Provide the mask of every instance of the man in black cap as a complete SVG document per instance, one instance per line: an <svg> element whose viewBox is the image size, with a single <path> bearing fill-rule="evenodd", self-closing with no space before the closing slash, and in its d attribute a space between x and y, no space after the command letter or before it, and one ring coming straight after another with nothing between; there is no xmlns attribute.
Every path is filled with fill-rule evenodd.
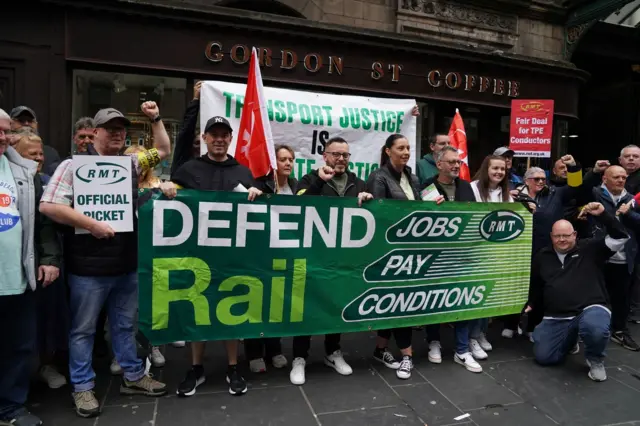
<svg viewBox="0 0 640 426"><path fill-rule="evenodd" d="M70 293L71 328L69 338L69 368L76 413L83 418L99 415L100 406L93 392L95 385L95 373L92 368L92 352L98 317L102 307L106 305L109 317L112 345L118 363L125 372L120 387L120 394L131 395L161 396L166 393L166 386L150 377L146 372L144 363L137 357L134 324L137 308L137 217L134 213L134 231L115 233L109 224L84 215L73 208L74 195L73 190L74 170L73 159L67 159L60 164L50 181L41 200L40 211L62 225L68 225L64 235L64 253ZM149 119L155 147L145 152L130 154L132 165L131 182L131 202L135 209L138 198L138 179L141 173L150 171L170 154L170 141L155 102L144 102L141 107L142 111ZM99 110L94 119L95 129L94 143L87 146L87 152L81 155L104 156L119 155L125 143L126 131L131 122L119 111L112 108ZM74 228L89 232L77 235Z"/></svg>
<svg viewBox="0 0 640 426"><path fill-rule="evenodd" d="M230 192L237 188L248 191L248 199L252 201L263 192L254 187L254 180L250 170L236 161L232 156L227 153L232 140L232 129L229 123L225 118L217 116L212 118L207 121L202 138L207 148L207 153L197 158L188 161L172 174L171 181L161 184L161 189L167 197L172 198L176 196L176 190L181 187L191 189L211 191L223 191ZM203 363L205 342L191 342L192 366L185 378L180 384L176 393L180 396L185 397L195 395L197 387L205 382ZM228 360L228 368L226 376L230 394L235 395L242 395L247 392L246 381L238 371L237 365L238 347L238 340L225 340Z"/></svg>
<svg viewBox="0 0 640 426"><path fill-rule="evenodd" d="M506 166L509 182L509 189L513 190L520 185L524 184L524 181L522 177L515 174L512 168L512 163L515 152L507 147L503 146L498 148L494 151L493 155L503 157L505 160Z"/></svg>
<svg viewBox="0 0 640 426"><path fill-rule="evenodd" d="M35 112L30 108L26 106L19 106L12 109L10 113L11 121L11 128L14 132L25 127L32 129L34 133L38 135L38 122ZM42 173L46 175L51 176L61 161L60 156L56 149L43 142L44 162L42 169Z"/></svg>

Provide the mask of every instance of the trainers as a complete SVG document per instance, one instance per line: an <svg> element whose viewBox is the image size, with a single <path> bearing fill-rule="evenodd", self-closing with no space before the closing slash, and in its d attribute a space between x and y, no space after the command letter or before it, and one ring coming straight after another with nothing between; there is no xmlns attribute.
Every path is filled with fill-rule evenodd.
<svg viewBox="0 0 640 426"><path fill-rule="evenodd" d="M42 420L28 411L26 408L22 407L11 415L13 416L0 421L0 425L15 426L38 426L43 424Z"/></svg>
<svg viewBox="0 0 640 426"><path fill-rule="evenodd" d="M297 385L303 385L305 382L305 371L306 361L304 358L298 357L293 360L292 365L292 369L290 373L290 380L292 384Z"/></svg>
<svg viewBox="0 0 640 426"><path fill-rule="evenodd" d="M206 382L203 368L200 366L194 366L188 371L184 380L180 383L176 392L178 396L182 397L186 397L193 396L196 392L197 387Z"/></svg>
<svg viewBox="0 0 640 426"><path fill-rule="evenodd" d="M503 338L513 339L515 332L514 330L508 329L504 328L506 329L503 329L501 334Z"/></svg>
<svg viewBox="0 0 640 426"><path fill-rule="evenodd" d="M110 366L110 370L111 374L116 376L123 375L123 370L115 358L114 358Z"/></svg>
<svg viewBox="0 0 640 426"><path fill-rule="evenodd" d="M487 352L492 351L492 347L491 343L487 340L486 336L484 333L480 333L475 339L482 349Z"/></svg>
<svg viewBox="0 0 640 426"><path fill-rule="evenodd" d="M413 367L412 357L408 356L403 356L402 360L400 363L399 367L396 371L396 376L400 379L406 380L410 378Z"/></svg>
<svg viewBox="0 0 640 426"><path fill-rule="evenodd" d="M470 352L465 352L467 353L461 354L456 353L454 356L454 361L459 364L464 366L467 370L476 373L481 373L483 370L479 363L475 360Z"/></svg>
<svg viewBox="0 0 640 426"><path fill-rule="evenodd" d="M580 351L580 346L578 342L577 342L574 347L569 351L570 355L575 355L579 353Z"/></svg>
<svg viewBox="0 0 640 426"><path fill-rule="evenodd" d="M527 332L528 339L531 343L535 343L533 336L533 332Z"/></svg>
<svg viewBox="0 0 640 426"><path fill-rule="evenodd" d="M324 364L334 369L340 374L345 376L353 374L352 368L346 363L340 350L335 350L332 354L325 356L324 360Z"/></svg>
<svg viewBox="0 0 640 426"><path fill-rule="evenodd" d="M272 357L272 365L277 369L281 369L287 366L288 365L288 361L286 357L284 355L280 354Z"/></svg>
<svg viewBox="0 0 640 426"><path fill-rule="evenodd" d="M229 393L232 395L241 395L245 394L248 390L246 381L238 371L236 366L229 366L226 376L226 380L229 385Z"/></svg>
<svg viewBox="0 0 640 426"><path fill-rule="evenodd" d="M633 340L628 331L619 331L611 334L611 340L616 343L629 350L634 351L640 351L640 345Z"/></svg>
<svg viewBox="0 0 640 426"><path fill-rule="evenodd" d="M167 392L166 384L160 382L153 379L151 375L144 375L142 378L134 382L129 381L123 377L120 388L120 393L124 395L141 395L157 397L165 395Z"/></svg>
<svg viewBox="0 0 640 426"><path fill-rule="evenodd" d="M601 382L607 380L606 370L603 362L597 361L591 361L587 359L586 361L588 366L589 366L590 370L588 374L589 378L594 381Z"/></svg>
<svg viewBox="0 0 640 426"><path fill-rule="evenodd" d="M474 359L479 360L484 360L488 358L487 354L482 348L476 339L469 339L469 347L471 350L472 355Z"/></svg>
<svg viewBox="0 0 640 426"><path fill-rule="evenodd" d="M265 362L263 358L259 358L250 361L250 371L253 373L265 373L266 371L266 366Z"/></svg>
<svg viewBox="0 0 640 426"><path fill-rule="evenodd" d="M178 341L171 343L171 345L176 348L184 348L186 344L186 342L184 341Z"/></svg>
<svg viewBox="0 0 640 426"><path fill-rule="evenodd" d="M49 365L44 365L39 371L39 377L47 384L49 388L53 389L57 389L67 384L66 378L61 374L53 367Z"/></svg>
<svg viewBox="0 0 640 426"><path fill-rule="evenodd" d="M382 348L376 348L374 351L373 358L383 364L388 368L396 370L400 367L401 363L397 361L391 352L386 348L380 349Z"/></svg>
<svg viewBox="0 0 640 426"><path fill-rule="evenodd" d="M76 409L76 414L81 417L85 418L94 417L100 413L100 407L98 402L93 391L89 390L90 391L86 391L76 392L72 393L73 398Z"/></svg>
<svg viewBox="0 0 640 426"><path fill-rule="evenodd" d="M429 343L429 345L428 360L432 363L439 364L442 362L441 347L441 345L439 341L433 341Z"/></svg>
<svg viewBox="0 0 640 426"><path fill-rule="evenodd" d="M152 365L157 368L163 367L165 364L165 358L161 352L159 347L157 346L152 346L151 349L149 357L150 360Z"/></svg>

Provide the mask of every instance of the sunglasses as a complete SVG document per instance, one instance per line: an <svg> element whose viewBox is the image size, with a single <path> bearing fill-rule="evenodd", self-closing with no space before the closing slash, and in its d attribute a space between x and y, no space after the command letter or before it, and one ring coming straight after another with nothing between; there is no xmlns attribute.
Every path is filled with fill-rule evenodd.
<svg viewBox="0 0 640 426"><path fill-rule="evenodd" d="M538 177L534 178L528 178L534 181L535 182L546 182L546 178L543 178Z"/></svg>

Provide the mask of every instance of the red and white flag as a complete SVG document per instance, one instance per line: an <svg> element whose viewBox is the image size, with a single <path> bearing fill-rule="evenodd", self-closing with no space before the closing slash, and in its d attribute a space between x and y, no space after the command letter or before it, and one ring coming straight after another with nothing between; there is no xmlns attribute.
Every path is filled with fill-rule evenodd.
<svg viewBox="0 0 640 426"><path fill-rule="evenodd" d="M261 72L256 49L253 47L243 108L239 128L235 154L236 160L250 169L254 178L262 177L268 175L271 170L276 170L277 166L273 138L269 121L267 104L265 100Z"/></svg>
<svg viewBox="0 0 640 426"><path fill-rule="evenodd" d="M468 157L467 140L463 120L457 108L448 135L450 139L450 145L457 149L462 163L460 167L460 178L467 181L470 181L470 175Z"/></svg>

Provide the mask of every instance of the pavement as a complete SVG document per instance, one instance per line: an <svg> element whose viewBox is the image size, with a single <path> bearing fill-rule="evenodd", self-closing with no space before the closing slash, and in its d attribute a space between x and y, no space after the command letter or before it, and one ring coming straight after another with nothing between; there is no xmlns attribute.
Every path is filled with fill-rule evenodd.
<svg viewBox="0 0 640 426"><path fill-rule="evenodd" d="M169 384L170 393L160 398L121 396L118 392L120 378L109 376L108 359L96 360L95 365L98 377L96 393L102 405L102 416L92 419L81 419L73 411L69 385L54 391L39 383L34 383L28 408L43 419L45 426L170 426L183 425L206 426L336 426L359 425L384 426L438 426L461 425L490 426L506 425L523 426L571 425L590 426L640 426L640 352L632 352L610 342L606 363L608 378L607 382L595 383L588 378L582 348L580 354L569 357L563 366L540 367L532 361L532 344L522 337L511 340L500 337L499 322L490 329L489 338L494 348L487 361L482 362L483 374L473 374L453 362L453 336L449 327L443 326L443 363L439 365L428 363L423 331L414 331L414 371L411 379L403 381L396 378L395 372L372 360L371 355L375 342L375 333L359 333L343 335L343 351L354 372L352 376L342 377L322 363L323 337L314 337L307 370L307 383L303 386L290 385L289 369L277 370L273 368L263 374L251 374L245 369L250 389L243 397L231 396L224 381L226 365L223 346L219 341L208 344L205 365L208 380L192 398L177 398L175 390L190 365L189 348L164 347L167 363L163 369L151 369L155 377ZM291 339L282 339L286 356L291 355ZM640 340L640 326L631 325L633 337Z"/></svg>

